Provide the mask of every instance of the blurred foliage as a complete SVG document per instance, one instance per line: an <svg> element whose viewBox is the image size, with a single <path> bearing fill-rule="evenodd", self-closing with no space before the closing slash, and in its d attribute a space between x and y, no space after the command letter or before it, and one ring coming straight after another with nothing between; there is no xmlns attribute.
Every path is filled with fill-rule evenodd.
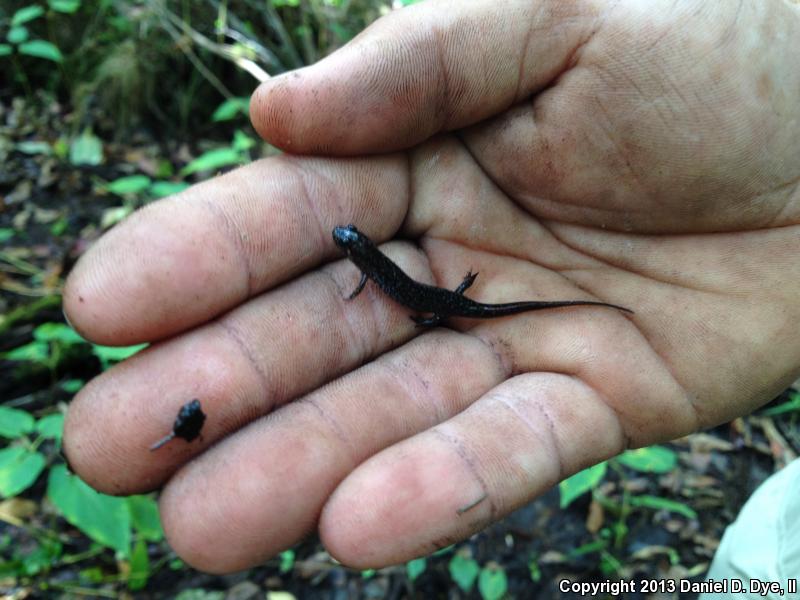
<svg viewBox="0 0 800 600"><path fill-rule="evenodd" d="M51 0L19 1L13 0L0 3L0 71L12 80L12 86L0 86L0 92L46 93L45 97L73 106L77 114L73 124L82 130L90 126L107 138L110 133L119 139L139 126L150 126L166 135L199 134L246 107L246 99L260 80L314 62L344 44L369 23L392 8L389 0L202 0L198 1L148 0Z"/></svg>

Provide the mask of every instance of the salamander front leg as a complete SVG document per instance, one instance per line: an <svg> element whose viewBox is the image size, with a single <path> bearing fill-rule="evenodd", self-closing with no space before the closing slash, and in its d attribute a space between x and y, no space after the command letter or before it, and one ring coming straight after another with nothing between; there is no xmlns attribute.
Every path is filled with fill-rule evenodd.
<svg viewBox="0 0 800 600"><path fill-rule="evenodd" d="M425 317L418 315L411 315L411 320L415 322L418 327L434 327L440 324L443 319L441 316L435 314L430 317Z"/></svg>
<svg viewBox="0 0 800 600"><path fill-rule="evenodd" d="M361 293L367 283L368 277L366 273L362 273L361 278L356 288L347 298L347 300L351 300Z"/></svg>
<svg viewBox="0 0 800 600"><path fill-rule="evenodd" d="M464 295L463 294L474 282L478 274L477 272L473 274L470 270L459 286L455 289L455 293Z"/></svg>

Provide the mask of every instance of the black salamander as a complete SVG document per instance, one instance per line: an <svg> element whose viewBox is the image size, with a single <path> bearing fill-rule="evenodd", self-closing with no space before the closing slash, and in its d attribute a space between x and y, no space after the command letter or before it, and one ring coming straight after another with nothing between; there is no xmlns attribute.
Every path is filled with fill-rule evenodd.
<svg viewBox="0 0 800 600"><path fill-rule="evenodd" d="M598 306L616 309L633 314L632 310L613 304L591 301L527 301L496 304L480 303L464 296L464 292L474 283L477 273L469 272L454 291L418 282L412 279L378 249L370 239L351 224L345 227L334 227L332 234L334 242L345 251L347 256L362 273L359 283L348 299L356 297L363 289L368 279L372 279L385 294L406 307L421 313L432 313L431 317L414 316L410 317L420 326L435 326L448 317L462 317L479 319L501 317L528 311L574 306Z"/></svg>

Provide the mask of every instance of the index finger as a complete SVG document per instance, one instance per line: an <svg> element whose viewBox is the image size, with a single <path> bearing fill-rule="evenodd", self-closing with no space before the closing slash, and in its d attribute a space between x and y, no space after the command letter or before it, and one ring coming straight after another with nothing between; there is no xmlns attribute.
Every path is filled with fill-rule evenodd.
<svg viewBox="0 0 800 600"><path fill-rule="evenodd" d="M284 156L261 160L191 188L171 198L148 205L102 237L77 264L64 286L64 312L77 331L98 343L124 345L164 338L213 318L246 300L303 272L336 254L329 233L336 224L356 222L378 240L386 239L401 226L408 204L408 178L405 158L397 155L362 159L332 160Z"/></svg>

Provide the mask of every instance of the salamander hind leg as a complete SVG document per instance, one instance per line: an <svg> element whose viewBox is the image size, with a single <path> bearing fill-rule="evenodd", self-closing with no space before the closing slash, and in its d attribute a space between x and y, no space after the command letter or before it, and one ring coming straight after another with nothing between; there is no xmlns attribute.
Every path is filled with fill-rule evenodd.
<svg viewBox="0 0 800 600"><path fill-rule="evenodd" d="M434 327L440 324L442 320L443 320L441 316L435 314L430 317L424 317L420 315L410 315L411 320L415 322L418 327Z"/></svg>
<svg viewBox="0 0 800 600"><path fill-rule="evenodd" d="M361 278L356 288L347 298L347 300L351 300L361 293L367 283L368 277L366 273L362 273Z"/></svg>
<svg viewBox="0 0 800 600"><path fill-rule="evenodd" d="M455 289L455 293L459 294L463 294L474 282L478 274L477 272L473 274L470 270L459 286Z"/></svg>

